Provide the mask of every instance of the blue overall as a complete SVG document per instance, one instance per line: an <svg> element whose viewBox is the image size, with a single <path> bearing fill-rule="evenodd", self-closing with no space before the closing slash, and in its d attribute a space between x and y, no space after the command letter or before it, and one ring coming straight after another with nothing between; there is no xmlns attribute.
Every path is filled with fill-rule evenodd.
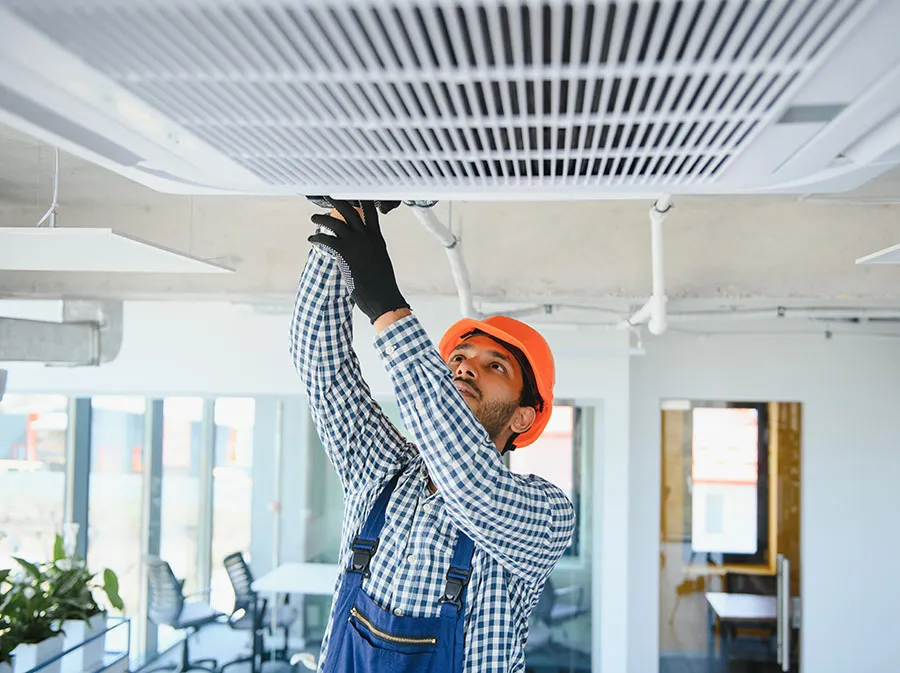
<svg viewBox="0 0 900 673"><path fill-rule="evenodd" d="M399 473L388 483L376 502L360 533L352 543L353 555L350 565L345 571L334 614L334 620L323 671L327 673L462 673L464 652L465 593L471 570L473 542L460 530L440 603L440 617L416 618L396 615L379 607L362 589L363 578L369 576L369 564L379 545L379 537L385 521L386 506L399 479Z"/></svg>

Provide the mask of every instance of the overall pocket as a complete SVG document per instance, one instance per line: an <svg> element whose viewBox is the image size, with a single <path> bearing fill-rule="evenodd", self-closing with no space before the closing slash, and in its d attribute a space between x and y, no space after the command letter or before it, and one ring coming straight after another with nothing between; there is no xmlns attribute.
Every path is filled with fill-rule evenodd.
<svg viewBox="0 0 900 673"><path fill-rule="evenodd" d="M376 649L407 655L433 654L436 650L438 645L438 636L424 635L411 635L392 633L378 627L357 607L352 607L348 622L353 626L354 632L363 640Z"/></svg>

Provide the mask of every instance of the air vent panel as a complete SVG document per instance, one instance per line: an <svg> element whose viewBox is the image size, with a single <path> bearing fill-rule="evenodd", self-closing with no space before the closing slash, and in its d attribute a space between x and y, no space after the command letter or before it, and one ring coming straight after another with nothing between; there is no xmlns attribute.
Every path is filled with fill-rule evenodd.
<svg viewBox="0 0 900 673"><path fill-rule="evenodd" d="M121 0L25 0L4 3L13 14L270 186L317 185L406 188L536 186L703 189L715 184L761 129L777 121L789 106L792 94L873 4L862 0L720 0L568 2L341 2Z"/></svg>

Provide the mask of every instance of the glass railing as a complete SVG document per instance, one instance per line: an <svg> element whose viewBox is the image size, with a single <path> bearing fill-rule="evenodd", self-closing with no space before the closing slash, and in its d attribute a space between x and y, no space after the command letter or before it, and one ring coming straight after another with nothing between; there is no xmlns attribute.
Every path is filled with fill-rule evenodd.
<svg viewBox="0 0 900 673"><path fill-rule="evenodd" d="M131 619L126 617L108 617L105 629L91 635L81 642L50 657L23 673L127 673L129 666ZM93 662L86 666L80 665L84 660L85 652L100 640L104 643L102 657L98 662L96 657L91 656L89 660Z"/></svg>

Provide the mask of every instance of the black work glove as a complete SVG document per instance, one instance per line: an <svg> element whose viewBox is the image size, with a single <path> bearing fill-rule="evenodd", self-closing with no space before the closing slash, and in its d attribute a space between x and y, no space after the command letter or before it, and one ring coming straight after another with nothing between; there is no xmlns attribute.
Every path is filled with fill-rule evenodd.
<svg viewBox="0 0 900 673"><path fill-rule="evenodd" d="M369 318L372 323L381 315L400 308L410 308L399 290L390 258L380 229L376 204L371 201L358 202L363 212L362 217L354 207L355 203L334 200L332 204L345 221L323 214L313 215L311 219L317 225L333 232L334 236L320 231L308 238L311 243L323 245L333 251L338 258L344 279L356 304Z"/></svg>
<svg viewBox="0 0 900 673"><path fill-rule="evenodd" d="M308 195L305 197L314 204L322 208L331 209L335 200L328 196ZM398 207L402 203L399 201L387 201L377 200L373 202L382 215L389 213L392 210Z"/></svg>

